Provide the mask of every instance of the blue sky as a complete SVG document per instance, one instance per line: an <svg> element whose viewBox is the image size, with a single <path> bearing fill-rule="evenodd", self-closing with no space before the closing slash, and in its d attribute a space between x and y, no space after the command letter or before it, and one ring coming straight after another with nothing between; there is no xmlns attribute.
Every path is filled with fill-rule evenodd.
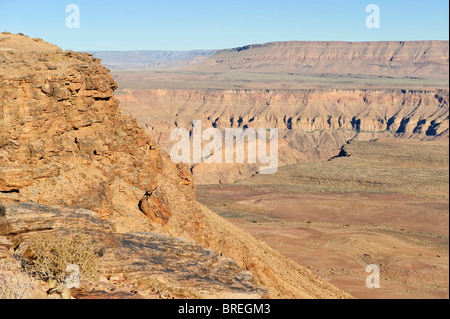
<svg viewBox="0 0 450 319"><path fill-rule="evenodd" d="M323 41L440 40L449 40L449 0L290 0L224 0L220 1L212 0L129 0L125 1L107 0L0 0L0 30L15 33L21 32L30 36L42 38L65 49L82 50L179 50L232 48L249 44L291 40L310 41ZM373 3L380 7L381 29L367 29L365 22L367 17L366 6ZM80 29L67 29L65 22L68 15L65 7L70 4L77 4L80 9Z"/></svg>

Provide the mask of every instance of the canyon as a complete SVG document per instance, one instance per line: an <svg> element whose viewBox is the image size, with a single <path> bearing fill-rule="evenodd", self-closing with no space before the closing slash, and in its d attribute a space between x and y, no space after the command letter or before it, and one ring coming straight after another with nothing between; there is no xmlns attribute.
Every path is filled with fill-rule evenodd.
<svg viewBox="0 0 450 319"><path fill-rule="evenodd" d="M192 130L193 121L201 121L204 128L220 128L223 133L226 128L275 128L279 130L279 166L285 166L314 161L324 161L339 155L343 145L352 140L367 140L390 137L421 140L446 139L449 135L449 93L448 89L449 61L448 41L417 41L413 42L276 42L219 51L202 62L185 68L170 68L162 70L128 71L113 69L113 75L119 84L117 95L123 111L137 119L140 126L169 154L175 142L170 140L170 133L177 128ZM248 178L258 173L260 166L252 163L223 165L203 164L190 166L197 185L226 183Z"/></svg>
<svg viewBox="0 0 450 319"><path fill-rule="evenodd" d="M430 79L438 79L445 80L448 76L448 41L418 41L382 42L304 42L293 41L289 42L276 42L251 45L233 49L222 50L218 52L211 58L190 69L197 72L222 72L237 70L255 73L265 73L315 75L328 75L355 76L405 78Z"/></svg>
<svg viewBox="0 0 450 319"><path fill-rule="evenodd" d="M448 268L448 202L448 179L443 178L448 171L448 140L449 136L448 41L386 42L277 42L224 50L176 55L172 61L169 54L103 53L110 72L94 54L65 51L40 39L4 33L0 36L0 259L32 258L32 243L49 232L61 236L73 233L89 233L104 249L99 268L109 287L120 281L126 297L139 286L137 297L176 298L348 298L369 296L358 283L367 263L380 261L391 268L388 277L406 281L402 266L415 262L419 244L428 260L409 270L420 275L414 283L414 295L438 298L449 296L442 271ZM263 177L258 163L230 164L175 164L168 155L176 141L169 139L172 131L180 128L192 133L194 121L201 121L203 129L279 129L279 173ZM72 297L113 296L111 292L85 290L72 292ZM401 283L381 296L399 296L393 292ZM376 238L383 239L384 250L376 245ZM383 212L379 217L369 213L374 209ZM415 221L408 220L412 205ZM431 227L437 219L442 226ZM398 252L399 260L389 262Z"/></svg>
<svg viewBox="0 0 450 319"><path fill-rule="evenodd" d="M356 43L334 42L294 42L270 43L223 50L197 65L184 68L137 71L112 70L112 74L119 84L117 95L124 112L136 118L140 126L169 154L177 140L170 140L170 133L181 128L194 134L193 123L201 121L203 130L211 128L218 129L223 133L230 129L279 129L279 171L272 175L262 175L260 165L248 162L244 164L192 163L190 167L196 187L197 199L218 214L290 258L358 298L378 299L431 298L448 298L448 140L449 136L448 41L418 41L414 42L370 42ZM365 285L367 264L377 264L381 270L381 289L367 289ZM245 148L253 146L243 141Z"/></svg>
<svg viewBox="0 0 450 319"><path fill-rule="evenodd" d="M0 233L2 258L33 256L32 242L48 233L60 234L69 231L77 233L98 233L98 240L106 251L103 257L106 278L115 274L110 272L115 269L122 275L119 279L131 285L140 284L147 291L159 290L165 297L230 298L241 297L250 291L254 298L351 298L351 296L323 280L311 271L283 256L263 242L246 233L196 201L195 187L189 167L174 164L167 155L150 136L146 135L133 118L122 113L114 91L119 87L109 72L92 54L65 51L40 39L4 33L0 37ZM198 286L194 277L186 275L176 262L189 264L194 263L191 272L198 272L200 278L213 269L227 274L222 283ZM156 247L160 248L152 251L157 255L143 256L138 247ZM211 280L215 282L223 280L212 273ZM183 255L172 256L179 249L186 251ZM123 257L137 261L120 263ZM170 277L162 275L169 272L174 272Z"/></svg>
<svg viewBox="0 0 450 319"><path fill-rule="evenodd" d="M429 91L403 90L316 90L300 92L259 91L251 90L231 90L212 92L195 90L191 91L121 89L118 95L123 110L137 119L146 132L155 139L168 154L176 142L170 140L170 133L177 128L191 129L193 121L202 121L203 128L218 128L223 131L228 128L277 128L279 132L279 165L283 166L319 160L326 160L339 155L342 146L352 139L366 140L391 137L424 140L448 138L448 106L449 98L448 91L444 89ZM218 170L216 164L207 164L203 163L192 167L196 183L203 184L232 183L237 180L251 177L258 172L258 166L251 164L223 164Z"/></svg>

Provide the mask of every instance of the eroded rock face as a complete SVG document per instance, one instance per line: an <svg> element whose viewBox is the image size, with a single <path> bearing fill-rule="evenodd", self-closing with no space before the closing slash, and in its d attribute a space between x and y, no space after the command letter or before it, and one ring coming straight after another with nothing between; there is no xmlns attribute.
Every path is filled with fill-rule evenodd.
<svg viewBox="0 0 450 319"><path fill-rule="evenodd" d="M99 61L88 54L64 52L48 44L48 50L33 51L12 49L0 52L0 58L24 61L20 66L9 63L1 64L0 73L0 133L0 192L18 191L28 199L50 204L62 204L100 211L106 217L117 211L111 204L114 192L121 192L125 188L135 187L132 192L136 203L149 191L164 184L176 185L190 196L194 195L192 185L186 176L179 177L174 165L163 156L152 141L141 132L132 118L123 116L118 108L118 102L113 95L117 85ZM19 41L15 37L2 35L4 45L10 42L12 46ZM22 37L22 41L34 41Z"/></svg>
<svg viewBox="0 0 450 319"><path fill-rule="evenodd" d="M196 72L219 72L228 71L230 68L248 72L287 73L299 74L338 75L348 74L378 76L388 76L398 78L406 77L435 78L447 79L449 75L449 52L448 41L392 41L370 42L309 41L302 42L293 41L289 42L275 42L263 44L256 44L238 48L219 51L211 58L200 64L193 67Z"/></svg>
<svg viewBox="0 0 450 319"><path fill-rule="evenodd" d="M351 139L359 139L366 140L390 137L426 140L449 137L449 91L441 90L430 91L410 90L310 90L291 92L256 90L229 90L219 91L197 90L193 91L153 90L120 90L118 97L121 102L121 108L135 117L150 136L157 140L163 149L169 152L176 142L170 140L170 133L177 128L192 130L193 121L201 121L203 130L215 127L223 131L228 128L277 128L279 132L279 165L283 166L312 161L327 160L338 155L342 146ZM196 184L232 183L239 179L249 178L258 171L257 165L219 165L202 163L193 168Z"/></svg>
<svg viewBox="0 0 450 319"><path fill-rule="evenodd" d="M282 256L269 247L218 216L195 201L193 180L188 167L174 164L164 152L138 126L134 119L121 113L118 100L112 94L117 85L100 61L85 53L64 52L52 45L26 37L0 34L0 83L0 198L3 203L35 202L41 204L95 212L105 223L94 217L86 217L78 227L85 227L87 220L102 229L114 226L114 231L125 235L114 237L119 241L117 255L110 257L112 261L122 255L120 241L133 233L158 233L167 237L182 238L222 256L235 260L239 267L252 273L257 284L265 287L269 298L349 298L347 294L319 278L310 271ZM58 223L69 227L70 217L64 223L53 214L51 208L47 214L43 208L38 229L53 230ZM12 231L3 229L9 241L18 243L20 230ZM158 214L162 220L155 220L145 214ZM137 243L129 246L130 250L140 245L141 239L135 239ZM150 205L141 210L138 204L145 201ZM147 195L157 188L149 200ZM166 240L168 247L176 244ZM155 206L160 208L161 213L154 211ZM215 261L207 267L215 267Z"/></svg>
<svg viewBox="0 0 450 319"><path fill-rule="evenodd" d="M255 284L253 276L239 267L234 260L219 256L192 243L179 239L158 234L150 233L119 234L114 232L114 226L109 222L99 219L95 212L84 210L76 210L53 207L32 203L20 203L18 204L3 204L3 213L0 219L0 247L7 250L15 250L24 256L33 256L32 242L44 234L50 233L60 236L80 233L92 236L102 251L99 268L99 277L110 278L127 281L131 284L138 284L150 290L157 290L173 297L204 298L261 298L266 291Z"/></svg>
<svg viewBox="0 0 450 319"><path fill-rule="evenodd" d="M149 71L116 73L115 77L122 86L117 95L125 112L133 115L146 130L168 152L175 143L169 141L170 133L174 128L191 128L193 121L201 120L204 129L213 128L278 128L280 132L280 148L279 165L283 166L312 161L327 160L338 155L343 144L352 139L366 140L391 137L425 139L448 138L448 90L449 58L448 41L332 42L297 41L259 44L220 51L202 63L180 70L171 70L163 73ZM201 163L192 167L196 184L232 183L239 179L249 178L261 169L256 165L214 165Z"/></svg>

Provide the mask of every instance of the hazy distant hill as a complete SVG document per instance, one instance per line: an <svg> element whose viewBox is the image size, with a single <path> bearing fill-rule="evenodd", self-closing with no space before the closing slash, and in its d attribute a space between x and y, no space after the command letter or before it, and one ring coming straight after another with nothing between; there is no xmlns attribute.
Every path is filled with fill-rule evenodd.
<svg viewBox="0 0 450 319"><path fill-rule="evenodd" d="M96 57L102 59L103 65L104 65L112 70L132 70L155 69L167 69L195 65L207 59L216 53L218 51L210 50L197 50L193 51L98 51L90 52Z"/></svg>

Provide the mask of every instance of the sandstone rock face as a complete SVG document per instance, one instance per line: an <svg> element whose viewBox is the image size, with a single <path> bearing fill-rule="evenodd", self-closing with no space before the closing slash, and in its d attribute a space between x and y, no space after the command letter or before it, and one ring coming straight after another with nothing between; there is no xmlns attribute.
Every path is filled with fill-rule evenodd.
<svg viewBox="0 0 450 319"><path fill-rule="evenodd" d="M203 129L215 127L223 130L227 128L278 128L280 141L279 152L279 165L284 166L308 161L325 160L338 155L342 146L351 139L373 139L383 137L410 138L426 140L438 138L449 138L449 97L448 90L423 91L415 90L309 90L290 92L257 90L193 91L153 90L135 90L129 89L120 91L118 96L123 110L137 118L142 127L168 152L176 142L170 140L170 134L173 129L182 127L191 130L193 121L201 120ZM194 167L195 182L199 184L232 183L239 179L251 177L259 170L255 165L216 165L203 163Z"/></svg>
<svg viewBox="0 0 450 319"><path fill-rule="evenodd" d="M174 165L165 159L152 141L141 132L133 119L121 115L113 91L118 87L107 70L97 60L86 54L56 51L49 44L49 51L1 51L2 55L25 61L33 61L33 67L24 67L17 70L9 64L2 64L3 69L13 68L8 72L0 72L0 102L2 106L0 113L0 192L18 191L29 199L51 204L56 203L99 210L106 216L111 214L111 192L123 192L124 186L134 187L132 196L143 198L146 192L161 184L168 183L185 190L189 196L193 196L192 184L186 182L186 177L179 178ZM44 66L51 63L57 70L50 70ZM34 70L41 67L39 73Z"/></svg>
<svg viewBox="0 0 450 319"><path fill-rule="evenodd" d="M33 255L32 246L33 241L41 235L51 233L61 236L71 235L79 233L88 234L93 237L102 252L99 277L116 278L146 287L153 290L157 289L167 295L177 297L200 298L224 298L228 299L239 298L261 298L266 291L256 285L251 274L242 270L233 260L221 257L196 245L183 240L152 233L119 234L114 232L114 226L109 222L99 219L95 212L83 210L74 210L29 203L4 204L4 213L0 221L0 238L9 238L3 243L9 248L14 248L25 255Z"/></svg>
<svg viewBox="0 0 450 319"><path fill-rule="evenodd" d="M31 202L77 210L81 209L96 212L99 218L89 215L76 228L97 227L108 234L113 224L114 232L124 235L115 237L117 249L110 259L115 260L129 251L158 239L151 235L125 235L133 233L158 233L167 237L182 238L222 256L233 259L239 267L253 274L256 284L264 286L269 298L349 298L347 294L317 277L311 272L282 256L269 247L221 218L195 201L193 180L188 167L174 164L164 152L139 127L133 118L123 115L113 93L117 86L107 69L102 66L99 60L85 53L64 52L49 44L22 36L0 34L0 141L0 199L3 204ZM25 230L15 223L2 221L2 231L10 241L17 244L22 233L30 228L50 231L55 229L55 223L67 228L71 218L65 224L51 209L43 208L37 224L24 222ZM213 268L228 262L218 259L212 262L198 246L189 246L194 256L198 256ZM162 268L147 256L139 256L157 278ZM163 244L176 250L177 241L164 240ZM122 243L131 237L135 243L124 248ZM179 277L171 277L172 283L185 276L181 272ZM145 271L134 264L134 273ZM163 221L149 218L152 214L159 216ZM139 206L145 200L148 205ZM194 295L203 295L199 290ZM236 284L230 281L230 287Z"/></svg>

